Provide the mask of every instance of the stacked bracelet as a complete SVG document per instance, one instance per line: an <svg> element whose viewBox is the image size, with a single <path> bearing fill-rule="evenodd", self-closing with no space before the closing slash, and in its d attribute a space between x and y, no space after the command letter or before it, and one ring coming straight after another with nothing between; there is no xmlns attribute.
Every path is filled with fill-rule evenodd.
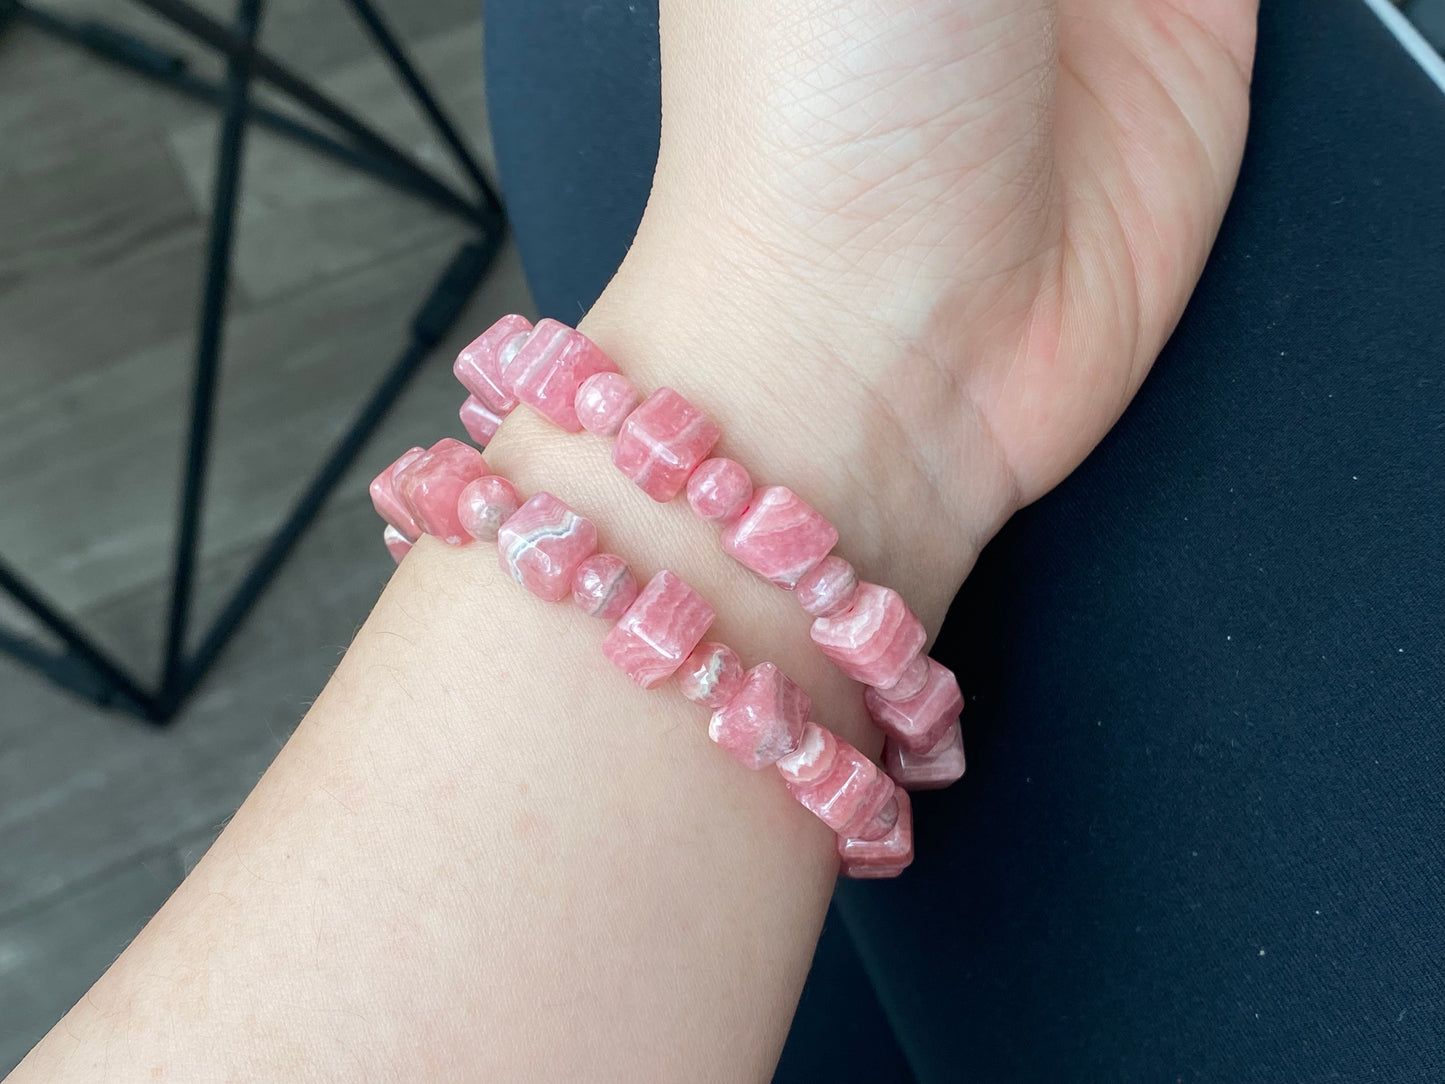
<svg viewBox="0 0 1445 1084"><path fill-rule="evenodd" d="M859 580L851 564L831 552L840 538L834 525L784 485L755 486L745 467L731 459L710 456L722 433L715 422L676 391L663 387L643 398L605 353L580 332L548 318L533 326L521 315L503 317L459 354L453 371L469 393L460 415L477 443L486 444L508 413L523 401L564 430L613 437L613 464L654 500L666 503L685 491L688 504L699 517L720 525L722 550L759 576L792 593L812 619L810 637L843 673L865 685L864 700L871 718L886 735L884 760L893 779L912 790L946 786L962 776L965 764L959 721L964 702L954 673L922 652L927 636L922 624L895 590Z"/></svg>
<svg viewBox="0 0 1445 1084"><path fill-rule="evenodd" d="M719 526L722 549L757 575L792 593L812 619L810 637L844 674L863 684L866 710L885 734L884 771L848 743L810 719L811 698L768 661L746 669L736 650L703 639L715 612L686 582L664 569L641 588L623 558L597 550L597 528L548 492L524 500L509 481L490 472L479 451L454 439L408 450L372 482L371 497L386 523L384 542L398 562L423 532L452 545L495 540L502 569L541 598L557 602L569 596L584 613L614 622L602 642L603 653L641 687L652 688L674 676L684 697L711 710L709 737L754 771L775 764L791 794L835 831L844 874L854 877L893 877L912 861L911 807L905 790L944 787L962 775L964 758L959 721L963 700L954 674L924 654L925 628L895 590L860 580L851 564L833 552L840 535L828 520L784 485L755 486L746 468L733 459L711 456L722 434L715 422L676 391L663 387L644 398L594 342L565 324L508 315L461 351L453 370L469 393L459 413L468 434L484 446L521 401L569 433L585 431L613 438L612 462L656 502L683 495L696 515Z"/></svg>
<svg viewBox="0 0 1445 1084"><path fill-rule="evenodd" d="M456 546L479 540L496 541L501 568L539 597L556 602L570 596L582 611L614 622L602 642L603 653L641 687L652 688L674 676L684 697L712 710L708 736L753 771L775 764L791 795L837 833L837 849L845 876L868 878L895 876L911 862L913 850L911 810L906 792L852 745L810 720L811 697L772 664L765 661L745 670L738 654L726 645L702 640L715 615L711 606L675 573L660 570L641 590L624 559L598 550L596 525L547 492L523 500L509 481L490 472L479 451L449 438L427 449L410 448L371 483L371 496L385 522L387 546L399 561L423 532Z"/></svg>

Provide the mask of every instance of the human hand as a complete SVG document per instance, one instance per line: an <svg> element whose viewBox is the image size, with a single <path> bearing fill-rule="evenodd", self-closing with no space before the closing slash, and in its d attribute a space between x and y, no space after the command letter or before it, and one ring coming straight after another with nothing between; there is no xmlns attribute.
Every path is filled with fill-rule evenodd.
<svg viewBox="0 0 1445 1084"><path fill-rule="evenodd" d="M1123 410L1176 322L1203 265L1231 191L1244 141L1255 0L665 0L662 4L663 135L654 188L633 252L591 317L588 330L621 356L635 358L709 407L740 404L725 426L743 453L775 461L773 476L796 485L800 473L829 514L853 519L843 538L876 566L898 550L901 530L923 539L908 557L903 578L960 580L974 552L1017 507L1043 494L1077 465ZM682 381L676 367L700 360Z"/></svg>

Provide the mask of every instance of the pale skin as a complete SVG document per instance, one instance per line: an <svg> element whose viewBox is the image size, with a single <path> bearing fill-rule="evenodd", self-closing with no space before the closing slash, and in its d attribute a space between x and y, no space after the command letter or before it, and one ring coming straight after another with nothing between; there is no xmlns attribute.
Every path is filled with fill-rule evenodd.
<svg viewBox="0 0 1445 1084"><path fill-rule="evenodd" d="M672 384L722 423L726 447L759 478L791 485L839 525L844 552L866 577L897 587L934 631L982 545L1011 514L1072 471L1123 410L1176 321L1207 255L1233 183L1244 138L1255 19L1252 0L663 0L663 145L645 221L621 271L582 325L642 388ZM749 773L706 740L703 712L668 691L632 688L597 652L603 626L567 606L542 604L500 574L490 545L453 549L425 539L404 562L312 710L210 853L119 960L14 1073L11 1081L273 1080L764 1081L772 1075L837 873L829 831L789 799L773 772ZM599 522L605 544L645 574L672 567L720 610L714 636L736 645L748 663L772 658L813 693L815 717L876 754L858 694L815 652L792 600L731 564L681 503L657 507L609 468L604 441L563 434L519 409L486 455L527 493L545 487Z"/></svg>

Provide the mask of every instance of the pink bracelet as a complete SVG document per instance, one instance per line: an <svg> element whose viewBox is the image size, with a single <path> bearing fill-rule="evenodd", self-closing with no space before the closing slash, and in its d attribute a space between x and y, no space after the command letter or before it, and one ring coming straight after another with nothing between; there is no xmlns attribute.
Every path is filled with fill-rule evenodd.
<svg viewBox="0 0 1445 1084"><path fill-rule="evenodd" d="M535 595L553 602L570 596L583 612L615 622L602 642L603 653L638 685L651 689L675 675L684 697L712 710L708 736L751 770L775 764L792 796L837 833L837 849L845 876L860 878L894 877L911 862L913 851L911 808L906 792L855 747L809 719L811 701L806 692L768 661L745 670L737 653L726 645L702 640L715 615L711 606L676 574L660 570L641 590L623 558L597 551L597 527L549 493L539 492L524 502L509 481L491 473L479 451L447 438L427 449L410 448L371 483L370 491L377 511L387 523L384 535L393 556L400 560L423 532L456 546L478 539L496 541L501 568Z"/></svg>
<svg viewBox="0 0 1445 1084"><path fill-rule="evenodd" d="M565 430L613 437L612 463L657 502L670 501L685 490L689 505L700 518L719 524L723 550L754 573L791 593L813 620L809 636L843 673L865 685L864 699L870 716L886 735L885 762L892 778L912 790L945 787L963 775L965 763L959 719L964 703L955 674L923 653L925 628L896 591L860 580L849 562L831 553L839 538L836 527L784 485L755 488L747 469L732 459L708 457L722 434L715 422L672 389L663 386L644 399L610 359L582 333L548 318L533 327L523 316L509 315L498 321L459 354L453 372L470 394L459 413L470 435L484 445L518 402L524 402Z"/></svg>

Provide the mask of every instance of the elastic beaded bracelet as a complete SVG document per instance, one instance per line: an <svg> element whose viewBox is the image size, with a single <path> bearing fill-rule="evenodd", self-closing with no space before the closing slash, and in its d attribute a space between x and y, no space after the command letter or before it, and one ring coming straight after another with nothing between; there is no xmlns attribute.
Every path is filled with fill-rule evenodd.
<svg viewBox="0 0 1445 1084"><path fill-rule="evenodd" d="M810 720L811 698L769 661L745 670L737 653L726 645L702 640L715 615L712 607L679 576L662 569L641 589L623 558L599 550L596 526L550 493L539 492L524 501L508 480L491 473L479 451L447 438L427 449L411 448L378 475L369 487L375 507L387 524L383 537L398 562L423 532L455 545L495 539L501 568L531 592L551 602L570 596L581 611L614 622L602 641L603 654L642 688L653 688L674 676L684 697L712 710L708 737L753 771L775 764L791 795L837 833L836 847L845 877L894 877L912 861L912 814L906 795L888 775L853 746Z"/></svg>
<svg viewBox="0 0 1445 1084"><path fill-rule="evenodd" d="M834 525L786 486L755 486L747 470L735 460L709 456L722 434L715 422L672 388L660 387L644 399L607 356L581 332L546 318L532 328L522 316L503 317L462 352L453 370L471 395L460 412L469 432L482 443L496 431L489 412L485 424L477 424L475 402L500 417L522 400L570 432L583 430L614 438L612 461L617 468L655 500L666 503L685 491L688 504L700 518L719 524L721 549L754 573L791 593L813 619L809 636L845 675L870 687L864 697L871 717L888 738L888 764L926 787L946 786L963 774L960 716L964 702L954 673L923 655L927 631L895 590L859 580L851 564L831 552L840 538Z"/></svg>

